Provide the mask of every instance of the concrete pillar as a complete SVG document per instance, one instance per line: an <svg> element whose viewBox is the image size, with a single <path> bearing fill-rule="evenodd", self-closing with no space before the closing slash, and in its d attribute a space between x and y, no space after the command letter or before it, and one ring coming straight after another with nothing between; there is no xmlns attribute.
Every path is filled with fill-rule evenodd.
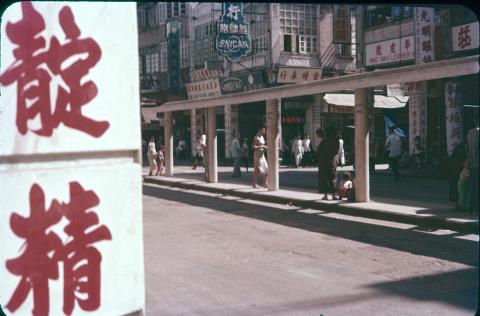
<svg viewBox="0 0 480 316"><path fill-rule="evenodd" d="M208 166L207 167L207 181L210 183L218 183L217 162L217 144L216 121L216 107L208 107L207 110L207 162Z"/></svg>
<svg viewBox="0 0 480 316"><path fill-rule="evenodd" d="M269 191L275 191L279 190L279 153L280 125L280 105L277 99L266 100L267 127L266 128L267 145L268 174L268 183L267 183Z"/></svg>
<svg viewBox="0 0 480 316"><path fill-rule="evenodd" d="M166 176L173 176L173 151L174 147L173 140L173 123L172 112L164 112L164 125L165 147L165 168Z"/></svg>
<svg viewBox="0 0 480 316"><path fill-rule="evenodd" d="M368 89L364 88L355 90L355 186L356 202L367 202L370 200L369 191L369 137L367 96L368 98Z"/></svg>

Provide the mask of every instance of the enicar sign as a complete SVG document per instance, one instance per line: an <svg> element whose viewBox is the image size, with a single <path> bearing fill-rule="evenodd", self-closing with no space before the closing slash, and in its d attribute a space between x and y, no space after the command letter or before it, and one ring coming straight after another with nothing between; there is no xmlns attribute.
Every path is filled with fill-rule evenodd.
<svg viewBox="0 0 480 316"><path fill-rule="evenodd" d="M216 47L220 54L221 55L226 57L229 61L234 62L238 61L241 57L245 57L251 50L251 39L249 33L248 24L244 23L243 10L243 3L225 2L222 10L223 14L218 27L218 34L216 38Z"/></svg>

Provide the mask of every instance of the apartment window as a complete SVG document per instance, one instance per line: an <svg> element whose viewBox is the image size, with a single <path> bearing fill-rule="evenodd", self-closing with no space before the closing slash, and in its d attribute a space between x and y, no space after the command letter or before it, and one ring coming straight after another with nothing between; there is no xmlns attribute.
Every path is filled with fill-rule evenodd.
<svg viewBox="0 0 480 316"><path fill-rule="evenodd" d="M372 27L380 25L386 24L404 19L412 18L412 7L402 6L367 6L366 9L367 23L367 27Z"/></svg>
<svg viewBox="0 0 480 316"><path fill-rule="evenodd" d="M352 45L347 43L341 43L340 46L340 54L338 54L342 57L352 57Z"/></svg>
<svg viewBox="0 0 480 316"><path fill-rule="evenodd" d="M304 4L280 4L280 29L284 36L284 51L305 54L317 53L317 22L316 5Z"/></svg>
<svg viewBox="0 0 480 316"><path fill-rule="evenodd" d="M167 62L168 60L168 55L167 42L163 42L160 46L161 62L161 69L160 67L161 72L167 72L168 68Z"/></svg>
<svg viewBox="0 0 480 316"><path fill-rule="evenodd" d="M153 27L158 26L159 22L158 17L158 12L157 7L155 4L154 6L150 6L150 7L146 9L147 19L147 23L149 27Z"/></svg>
<svg viewBox="0 0 480 316"><path fill-rule="evenodd" d="M186 3L182 2L165 2L167 3L163 3L166 7L167 18L169 18L186 15Z"/></svg>
<svg viewBox="0 0 480 316"><path fill-rule="evenodd" d="M142 10L138 10L137 14L138 24L138 25L140 29L144 29L146 26L146 21L145 12L142 8Z"/></svg>

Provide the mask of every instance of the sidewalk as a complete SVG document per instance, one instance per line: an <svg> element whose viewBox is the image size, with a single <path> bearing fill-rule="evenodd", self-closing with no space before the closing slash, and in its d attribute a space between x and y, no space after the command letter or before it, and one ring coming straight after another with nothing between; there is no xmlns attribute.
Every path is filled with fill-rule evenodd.
<svg viewBox="0 0 480 316"><path fill-rule="evenodd" d="M341 201L330 200L326 201L320 199L324 196L316 192L317 171L315 167L297 169L282 167L280 171L280 190L273 192L258 186L254 190L251 185L252 170L247 174L242 167L242 175L239 179L231 177L233 167L218 167L218 183L205 183L204 178L203 167L192 170L190 166L174 166L174 177L156 176L148 176L148 168L143 168L144 181L151 183L234 196L254 200L283 204L291 204L299 207L344 214L354 216L371 218L437 228L447 229L478 234L478 216L453 210L454 204L448 201L448 184L446 180L434 179L428 179L417 177L402 177L399 182L393 181L393 177L389 176L385 165L376 165L380 172L370 175L371 188L370 189L371 201L362 203L350 203L345 200ZM351 166L339 168L339 171L353 170Z"/></svg>

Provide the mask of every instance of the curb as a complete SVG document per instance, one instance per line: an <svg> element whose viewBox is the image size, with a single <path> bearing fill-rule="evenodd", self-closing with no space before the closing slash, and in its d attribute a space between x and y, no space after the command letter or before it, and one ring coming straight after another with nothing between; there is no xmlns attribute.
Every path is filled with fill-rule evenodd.
<svg viewBox="0 0 480 316"><path fill-rule="evenodd" d="M143 176L143 182L148 183L180 188L188 190L194 190L239 197L247 199L279 204L289 204L300 207L337 213L351 216L368 218L402 223L428 227L453 230L459 232L464 232L478 234L479 228L478 222L466 222L464 223L435 216L421 216L364 208L357 208L346 202L337 204L323 203L316 200L309 200L280 196L275 196L254 192L244 192L233 189L225 189L209 186L202 183L192 183L180 181L171 181L160 179L150 178Z"/></svg>

